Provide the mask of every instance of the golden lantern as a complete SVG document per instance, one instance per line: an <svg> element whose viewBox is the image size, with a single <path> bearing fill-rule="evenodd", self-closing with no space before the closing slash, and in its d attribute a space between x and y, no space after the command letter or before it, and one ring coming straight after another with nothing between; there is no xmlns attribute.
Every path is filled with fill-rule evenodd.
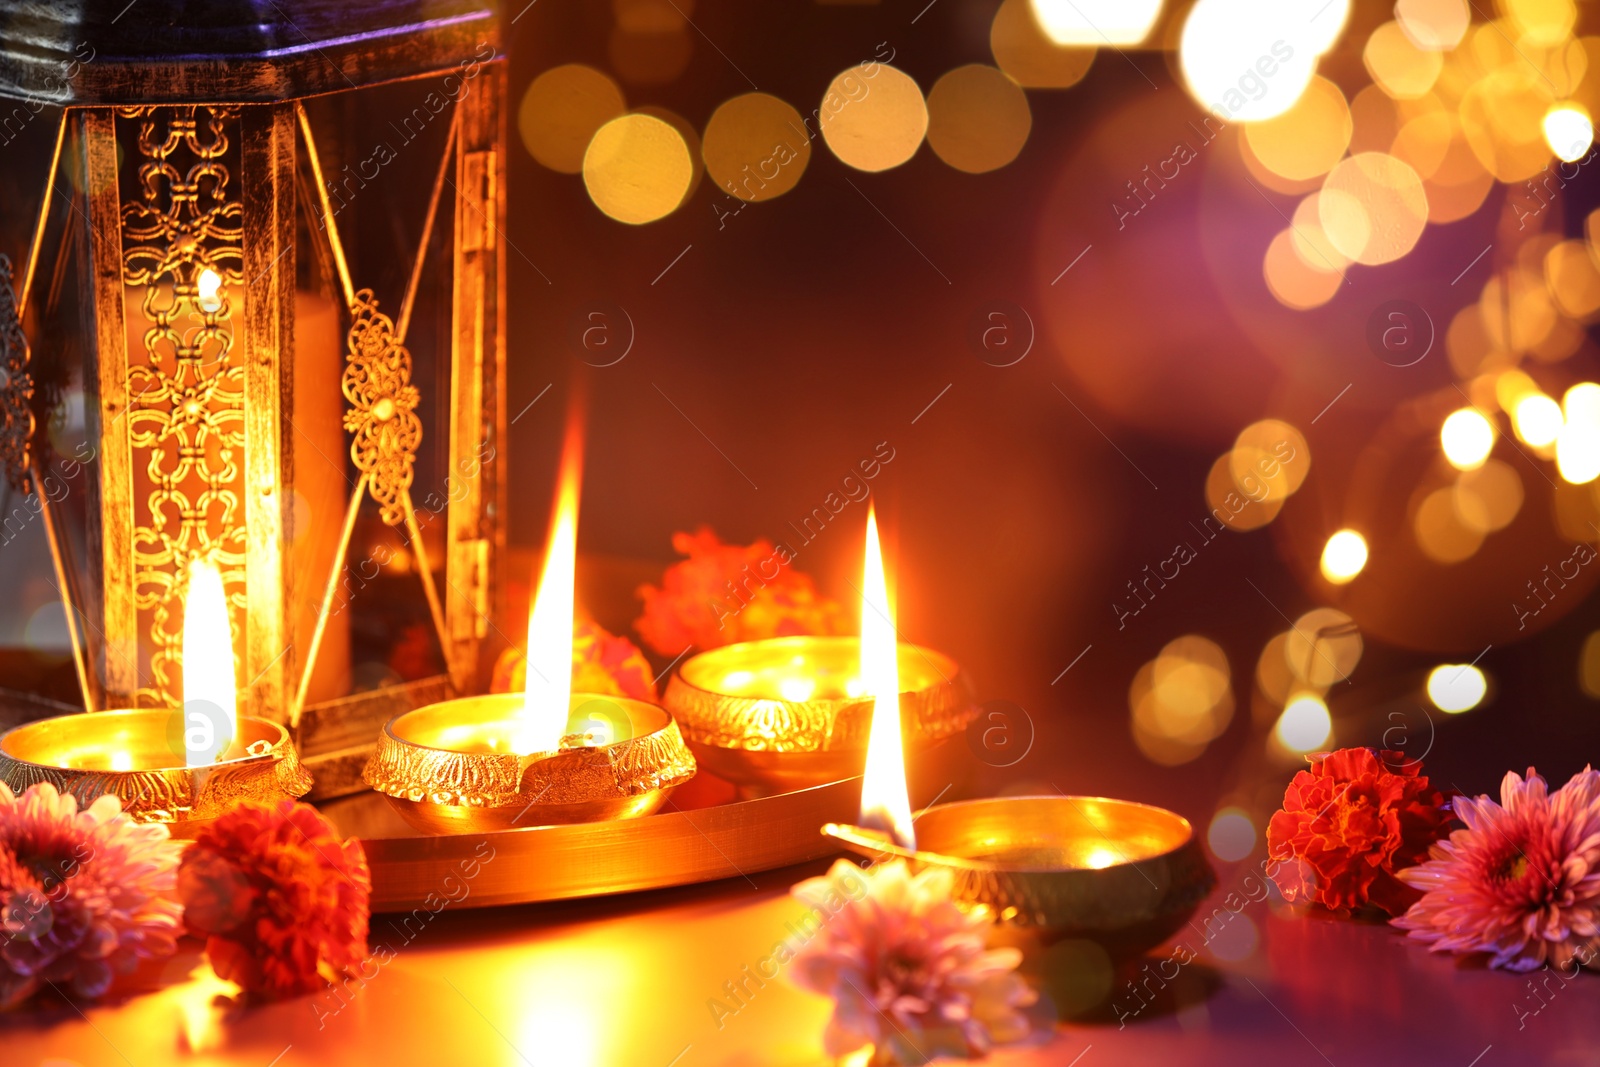
<svg viewBox="0 0 1600 1067"><path fill-rule="evenodd" d="M207 0L116 0L56 6L0 1L0 139L7 147L0 267L0 465L49 538L85 704L90 710L181 705L181 630L189 564L203 557L222 570L234 630L240 712L289 725L311 765L344 749L351 784L380 725L400 709L476 689L490 634L492 572L503 545L504 484L495 462L504 420L504 70L496 16L483 0ZM411 618L409 668L368 670L394 662L382 624Z"/></svg>

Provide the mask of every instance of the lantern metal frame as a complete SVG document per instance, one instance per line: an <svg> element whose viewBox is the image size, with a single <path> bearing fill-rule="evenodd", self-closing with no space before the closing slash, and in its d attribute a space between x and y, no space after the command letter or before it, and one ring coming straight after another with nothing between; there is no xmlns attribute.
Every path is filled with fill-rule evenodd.
<svg viewBox="0 0 1600 1067"><path fill-rule="evenodd" d="M67 617L74 661L86 709L174 704L183 573L195 554L212 555L223 572L239 640L240 711L289 725L313 766L320 748L358 769L381 724L399 708L479 688L492 638L494 571L504 552L505 482L492 458L504 424L505 274L505 71L496 16L481 0L282 0L270 24L246 0L144 0L119 27L121 2L57 12L18 0L3 0L0 42L0 100L61 108L36 220L19 270L0 253L0 467L16 489L36 496ZM449 126L404 298L391 314L352 272L306 102L317 97L428 77L441 80L450 99ZM307 690L363 499L376 501L384 523L405 529L449 675L306 708ZM313 251L334 273L348 331L342 385L354 485L328 574L297 574L292 566L297 213L320 212ZM84 581L78 581L54 502L39 490L49 464L46 433L65 375L56 346L24 331L47 231L60 230L61 252L79 265L85 331L93 342L81 376L93 459ZM448 352L448 470L457 477L447 503L443 587L435 584L410 490L422 428L406 335L436 227L444 210L453 211ZM290 610L312 598L320 605L309 647L296 648ZM135 293L146 323L142 352L131 351L127 322ZM81 37L96 49L68 81L57 76ZM127 195L129 167L137 167L137 195ZM138 158L118 158L132 139ZM223 287L202 288L208 271Z"/></svg>

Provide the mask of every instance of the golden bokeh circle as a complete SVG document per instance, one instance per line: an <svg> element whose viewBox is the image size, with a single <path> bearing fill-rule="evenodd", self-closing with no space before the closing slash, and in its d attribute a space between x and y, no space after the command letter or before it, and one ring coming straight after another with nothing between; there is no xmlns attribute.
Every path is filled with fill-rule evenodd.
<svg viewBox="0 0 1600 1067"><path fill-rule="evenodd" d="M1015 80L997 68L980 64L967 64L945 73L934 85L927 97L927 141L935 153L951 167L969 173L981 173L998 169L1013 161L1026 143L1033 121L1025 93Z"/></svg>
<svg viewBox="0 0 1600 1067"><path fill-rule="evenodd" d="M810 138L799 112L783 100L765 93L753 92L728 99L713 112L704 130L702 153L707 172L720 189L740 199L753 202L773 199L797 185L809 162L811 151Z"/></svg>
<svg viewBox="0 0 1600 1067"><path fill-rule="evenodd" d="M1425 228L1428 216L1427 196L1420 178L1408 164L1386 153L1366 152L1343 160L1327 174L1318 210L1326 233L1337 249L1349 259L1367 265L1379 265L1397 260L1411 251Z"/></svg>
<svg viewBox="0 0 1600 1067"><path fill-rule="evenodd" d="M1392 97L1406 99L1421 97L1431 89L1443 71L1444 56L1437 50L1419 48L1397 22L1388 22L1376 28L1368 39L1363 51L1363 61L1374 82Z"/></svg>
<svg viewBox="0 0 1600 1067"><path fill-rule="evenodd" d="M1305 180L1323 175L1341 159L1349 145L1353 129L1350 108L1340 88L1323 76L1313 77L1306 90L1289 110L1276 117L1245 125L1243 135L1256 159L1276 174L1292 180Z"/></svg>
<svg viewBox="0 0 1600 1067"><path fill-rule="evenodd" d="M1468 529L1485 534L1503 529L1514 520L1524 502L1524 490L1520 477L1509 464L1490 458L1479 468L1459 474L1454 487L1453 502L1457 516Z"/></svg>
<svg viewBox="0 0 1600 1067"><path fill-rule="evenodd" d="M1319 269L1297 250L1294 231L1287 229L1278 233L1269 244L1263 260L1263 277L1271 294L1284 306L1297 310L1307 310L1324 305L1337 294L1343 280L1342 272Z"/></svg>
<svg viewBox="0 0 1600 1067"><path fill-rule="evenodd" d="M614 118L598 129L584 154L582 172L591 199L607 216L622 222L638 225L658 220L675 211L692 187L696 171L691 151L682 134L672 124L651 114L633 113Z"/></svg>
<svg viewBox="0 0 1600 1067"><path fill-rule="evenodd" d="M1094 48L1057 45L1046 35L1030 8L1029 0L1004 0L995 13L990 29L990 46L996 65L1021 85L1028 88L1068 88L1078 83L1086 74L1097 55Z"/></svg>
<svg viewBox="0 0 1600 1067"><path fill-rule="evenodd" d="M1484 533L1469 526L1463 521L1456 508L1454 486L1435 489L1423 499L1414 516L1414 532L1419 547L1426 556L1435 562L1448 565L1462 562L1475 554L1482 545Z"/></svg>
<svg viewBox="0 0 1600 1067"><path fill-rule="evenodd" d="M1440 51L1454 49L1462 41L1470 24L1471 16L1468 0L1398 0L1395 6L1396 20L1410 41L1419 48Z"/></svg>
<svg viewBox="0 0 1600 1067"><path fill-rule="evenodd" d="M1357 666L1364 650L1364 643L1359 628L1349 615L1335 608L1322 607L1306 612L1292 626L1285 643L1284 652L1289 668L1299 680L1313 687L1324 689L1347 679Z"/></svg>
<svg viewBox="0 0 1600 1067"><path fill-rule="evenodd" d="M518 112L518 129L524 145L531 155L544 166L561 173L576 174L583 170L584 155L595 133L607 122L622 114L627 109L622 91L607 74L581 64L567 64L542 72L529 86L522 99Z"/></svg>
<svg viewBox="0 0 1600 1067"><path fill-rule="evenodd" d="M1281 501L1293 494L1303 483L1310 470L1311 456L1307 441L1296 427L1280 419L1264 419L1247 426L1240 432L1230 453L1230 472L1237 487L1252 499Z"/></svg>
<svg viewBox="0 0 1600 1067"><path fill-rule="evenodd" d="M818 110L818 120L824 140L841 161L856 169L868 172L884 171L903 164L915 154L927 132L929 116L923 95L913 77L887 64L872 63L849 68L832 79Z"/></svg>
<svg viewBox="0 0 1600 1067"><path fill-rule="evenodd" d="M1218 457L1211 469L1206 480L1205 495L1211 518L1229 528L1238 531L1248 531L1265 525L1275 519L1283 504L1282 498L1253 500L1239 489L1232 474L1232 451Z"/></svg>

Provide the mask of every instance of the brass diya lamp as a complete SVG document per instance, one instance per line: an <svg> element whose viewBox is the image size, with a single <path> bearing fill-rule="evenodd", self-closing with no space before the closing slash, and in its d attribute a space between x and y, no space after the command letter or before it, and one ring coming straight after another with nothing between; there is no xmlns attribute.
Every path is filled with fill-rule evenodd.
<svg viewBox="0 0 1600 1067"><path fill-rule="evenodd" d="M915 837L898 843L890 832L829 823L822 832L858 854L876 860L901 856L915 869L938 867L952 872L954 897L963 906L984 906L997 922L1047 941L1077 937L1099 943L1114 961L1131 960L1165 942L1188 922L1217 882L1190 823L1177 814L1152 806L1115 799L1056 795L1003 797L946 803L922 810L915 817Z"/></svg>
<svg viewBox="0 0 1600 1067"><path fill-rule="evenodd" d="M1076 936L1100 943L1113 959L1130 960L1162 943L1188 921L1217 882L1189 821L1174 813L1139 803L1095 797L1019 796L945 803L910 814L899 720L906 715L895 676L894 631L873 518L869 517L862 637L862 675L873 698L869 742L862 788L859 825L826 824L821 832L849 849L874 860L902 858L915 869L938 868L952 872L955 901L969 907L983 907L998 923L1046 941Z"/></svg>
<svg viewBox="0 0 1600 1067"><path fill-rule="evenodd" d="M673 789L694 777L696 765L671 715L655 705L628 698L571 692L578 486L581 479L581 432L575 419L569 424L546 557L529 623L526 692L467 697L433 704L401 715L387 723L362 777L413 826L429 833L460 833L643 816L656 811Z"/></svg>
<svg viewBox="0 0 1600 1067"><path fill-rule="evenodd" d="M503 693L445 701L398 716L387 724L363 776L414 827L432 833L461 833L636 817L656 812L672 789L694 777L695 763L671 717L663 709L639 700L588 694L572 694L564 733L552 749L520 753L516 740L528 707L524 693Z"/></svg>
<svg viewBox="0 0 1600 1067"><path fill-rule="evenodd" d="M797 790L853 777L863 772L873 705L861 682L861 639L849 636L788 636L728 645L690 657L670 680L662 701L678 722L697 761L708 771L751 792ZM910 643L897 643L900 696L907 747L922 752L963 731L978 713L966 678L954 660L940 652Z"/></svg>
<svg viewBox="0 0 1600 1067"><path fill-rule="evenodd" d="M105 794L117 795L125 811L138 821L167 823L175 837L189 837L240 799L273 801L304 796L313 784L284 726L261 717L237 716L232 641L221 575L209 560L191 562L183 632L184 707L124 709L64 715L21 725L0 736L0 779L17 793L39 782L48 782L86 807Z"/></svg>

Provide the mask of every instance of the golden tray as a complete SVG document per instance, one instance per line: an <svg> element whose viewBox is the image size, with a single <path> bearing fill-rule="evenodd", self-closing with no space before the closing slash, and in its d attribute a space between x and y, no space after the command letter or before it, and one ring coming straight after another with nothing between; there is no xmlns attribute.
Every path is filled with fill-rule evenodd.
<svg viewBox="0 0 1600 1067"><path fill-rule="evenodd" d="M733 787L705 774L676 791L660 813L631 819L450 834L422 834L408 825L381 794L368 792L319 805L343 835L361 839L372 874L372 910L376 913L478 907L600 896L734 878L814 860L839 852L839 845L818 833L823 823L851 821L859 812L860 778L749 800L735 800Z"/></svg>

